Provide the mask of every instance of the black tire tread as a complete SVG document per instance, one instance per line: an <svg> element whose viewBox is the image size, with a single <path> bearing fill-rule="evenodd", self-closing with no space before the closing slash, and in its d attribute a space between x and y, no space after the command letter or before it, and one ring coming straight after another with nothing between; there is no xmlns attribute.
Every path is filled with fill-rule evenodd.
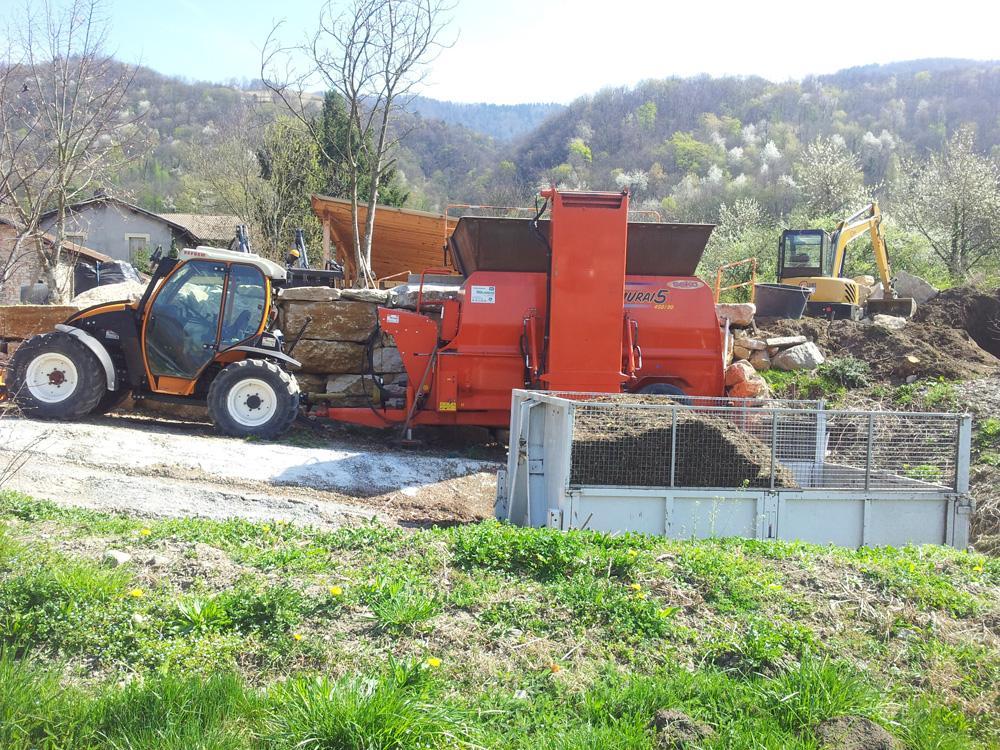
<svg viewBox="0 0 1000 750"><path fill-rule="evenodd" d="M9 389L15 401L25 414L44 419L60 419L70 421L81 419L93 411L107 391L105 372L97 358L85 345L72 335L58 331L34 336L19 347L13 356L8 366ZM48 404L35 400L24 385L28 365L33 358L46 351L57 351L71 357L77 366L79 381L76 392L67 400L54 404Z"/></svg>
<svg viewBox="0 0 1000 750"><path fill-rule="evenodd" d="M234 437L256 436L265 439L273 439L281 436L291 427L299 412L300 393L295 377L272 362L258 359L245 359L226 366L213 380L208 391L207 402L210 419L217 430L223 434ZM251 376L269 381L275 389L278 400L275 419L254 429L240 425L230 418L226 408L226 396L231 386L240 380Z"/></svg>

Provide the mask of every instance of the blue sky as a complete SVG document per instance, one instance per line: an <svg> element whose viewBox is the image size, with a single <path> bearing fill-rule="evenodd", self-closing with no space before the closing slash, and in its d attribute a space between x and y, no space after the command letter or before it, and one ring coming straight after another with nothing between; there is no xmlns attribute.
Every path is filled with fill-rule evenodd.
<svg viewBox="0 0 1000 750"><path fill-rule="evenodd" d="M777 81L856 65L925 57L1000 58L996 33L1000 20L1000 4L954 0L944 4L894 0L846 0L820 3L788 0L747 2L650 0L458 0L451 27L456 43L437 58L422 94L442 99L512 103L527 101L566 101L609 85L632 84L647 78L699 74L758 74ZM142 63L164 73L202 80L252 79L258 76L260 48L274 22L285 19L285 37L293 40L314 27L321 3L315 0L107 0L113 46L124 60ZM0 0L0 11L23 7L23 0Z"/></svg>

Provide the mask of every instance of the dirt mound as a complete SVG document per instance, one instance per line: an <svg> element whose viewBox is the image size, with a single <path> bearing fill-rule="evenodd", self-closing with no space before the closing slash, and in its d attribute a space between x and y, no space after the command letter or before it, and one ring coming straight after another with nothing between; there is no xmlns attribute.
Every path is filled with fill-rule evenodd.
<svg viewBox="0 0 1000 750"><path fill-rule="evenodd" d="M839 716L820 723L814 730L823 750L895 750L898 746L893 736L884 728L867 718L858 716Z"/></svg>
<svg viewBox="0 0 1000 750"><path fill-rule="evenodd" d="M892 330L864 322L810 318L795 320L763 319L757 319L757 325L770 335L806 335L817 343L828 357L849 355L869 363L876 378L901 381L910 376L924 378L970 379L993 374L1000 366L1000 360L980 347L965 330L935 323L910 321L901 330Z"/></svg>
<svg viewBox="0 0 1000 750"><path fill-rule="evenodd" d="M714 736L715 732L709 725L691 718L681 711L670 709L659 709L648 727L656 732L656 740L655 747L659 750L681 750L685 748L697 746Z"/></svg>
<svg viewBox="0 0 1000 750"><path fill-rule="evenodd" d="M590 413L578 411L574 431L572 457L571 484L591 485L670 486L671 458L674 444L669 413L656 410L632 410L623 408ZM725 419L678 411L675 485L682 487L769 487L771 475L771 450L766 444ZM775 468L775 486L780 487L798 487L791 471L779 463Z"/></svg>
<svg viewBox="0 0 1000 750"><path fill-rule="evenodd" d="M971 287L956 287L944 291L919 307L914 317L915 321L938 327L956 328L965 330L978 345L995 356L1000 358L1000 290L984 291Z"/></svg>

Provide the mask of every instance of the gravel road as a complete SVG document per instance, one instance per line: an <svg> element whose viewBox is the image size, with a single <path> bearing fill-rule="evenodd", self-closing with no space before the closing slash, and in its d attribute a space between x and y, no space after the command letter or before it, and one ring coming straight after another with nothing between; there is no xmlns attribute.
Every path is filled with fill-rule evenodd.
<svg viewBox="0 0 1000 750"><path fill-rule="evenodd" d="M373 518L387 523L420 524L473 520L491 515L497 463L441 453L397 448L361 439L301 432L282 443L253 442L216 436L207 425L173 422L128 416L110 416L72 424L8 418L0 419L0 468L19 454L26 461L5 487L37 497L79 506L155 516L241 517L253 520L280 519L303 524L330 526L361 523Z"/></svg>

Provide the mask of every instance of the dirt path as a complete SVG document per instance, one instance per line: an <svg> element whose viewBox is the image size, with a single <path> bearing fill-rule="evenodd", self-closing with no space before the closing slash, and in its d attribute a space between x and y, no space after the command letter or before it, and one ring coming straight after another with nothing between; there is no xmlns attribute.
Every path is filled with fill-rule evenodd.
<svg viewBox="0 0 1000 750"><path fill-rule="evenodd" d="M426 451L412 451L338 437L300 433L298 441L309 445L252 442L215 436L207 426L114 415L79 423L58 423L6 418L0 424L0 467L19 452L27 458L23 466L5 488L67 504L157 516L241 517L253 520L281 519L297 523L330 526L358 523L374 518L389 523L414 524L461 522L491 515L497 463Z"/></svg>

